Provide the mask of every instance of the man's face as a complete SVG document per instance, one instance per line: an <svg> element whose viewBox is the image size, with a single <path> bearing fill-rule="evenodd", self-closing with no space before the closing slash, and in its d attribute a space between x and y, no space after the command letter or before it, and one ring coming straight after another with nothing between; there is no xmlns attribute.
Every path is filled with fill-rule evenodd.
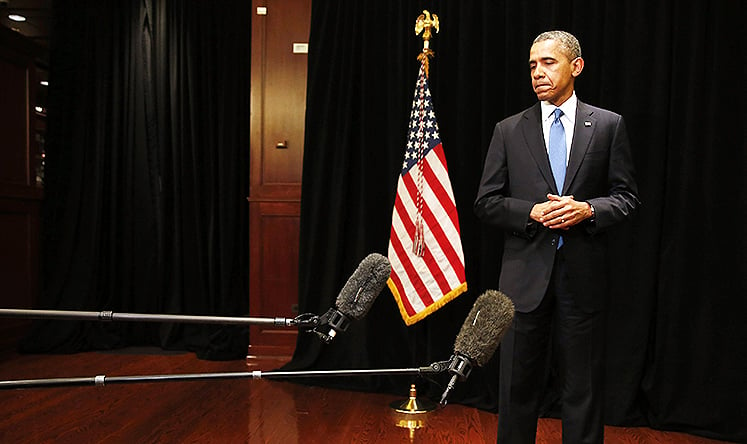
<svg viewBox="0 0 747 444"><path fill-rule="evenodd" d="M567 100L573 93L575 77L579 75L584 66L583 59L579 57L573 60L569 60L568 56L563 52L555 40L545 40L533 44L530 51L529 65L533 88L539 100L546 101L558 106Z"/></svg>

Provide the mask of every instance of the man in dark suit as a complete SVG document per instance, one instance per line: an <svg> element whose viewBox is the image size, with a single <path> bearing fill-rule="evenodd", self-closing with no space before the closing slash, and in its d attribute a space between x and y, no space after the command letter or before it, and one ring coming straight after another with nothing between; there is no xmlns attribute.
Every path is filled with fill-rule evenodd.
<svg viewBox="0 0 747 444"><path fill-rule="evenodd" d="M574 83L584 66L579 43L573 35L562 31L552 31L538 35L530 49L529 66L533 88L539 100L533 107L497 123L487 155L474 211L481 220L504 230L505 238L500 279L500 289L514 301L516 313L512 326L501 343L498 440L501 444L534 442L550 347L557 353L562 385L563 443L603 443L603 408L604 310L607 288L607 248L604 230L631 217L639 204L629 143L622 116L583 103L575 97Z"/></svg>

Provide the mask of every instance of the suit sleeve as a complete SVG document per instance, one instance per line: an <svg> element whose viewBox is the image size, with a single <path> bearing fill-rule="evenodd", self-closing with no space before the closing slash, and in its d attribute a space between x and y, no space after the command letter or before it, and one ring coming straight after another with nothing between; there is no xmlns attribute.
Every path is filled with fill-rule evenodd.
<svg viewBox="0 0 747 444"><path fill-rule="evenodd" d="M485 223L498 226L520 237L531 238L536 232L535 222L528 217L535 202L532 202L510 197L510 185L508 167L508 153L501 123L498 123L495 128L485 161L480 185L474 207L475 214Z"/></svg>
<svg viewBox="0 0 747 444"><path fill-rule="evenodd" d="M614 125L613 135L610 150L608 170L608 195L593 198L588 200L595 208L595 222L588 225L587 230L592 233L604 230L631 217L636 211L640 204L636 182L634 178L635 174L629 141L624 120L621 116L616 115L617 119Z"/></svg>

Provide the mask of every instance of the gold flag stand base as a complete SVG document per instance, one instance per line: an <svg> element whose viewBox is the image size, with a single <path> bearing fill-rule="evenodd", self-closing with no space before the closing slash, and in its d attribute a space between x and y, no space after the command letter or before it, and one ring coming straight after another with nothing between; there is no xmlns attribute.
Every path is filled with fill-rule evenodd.
<svg viewBox="0 0 747 444"><path fill-rule="evenodd" d="M415 384L412 384L410 388L410 395L408 399L399 401L395 401L390 404L390 407L396 412L410 415L417 414L427 413L436 409L437 404L426 399L418 399Z"/></svg>
<svg viewBox="0 0 747 444"><path fill-rule="evenodd" d="M415 384L412 384L410 388L410 395L408 399L391 402L390 406L393 410L392 413L397 427L409 429L409 434L410 442L414 442L416 430L425 427L425 419L428 413L436 409L437 405L431 401L423 399L418 399Z"/></svg>

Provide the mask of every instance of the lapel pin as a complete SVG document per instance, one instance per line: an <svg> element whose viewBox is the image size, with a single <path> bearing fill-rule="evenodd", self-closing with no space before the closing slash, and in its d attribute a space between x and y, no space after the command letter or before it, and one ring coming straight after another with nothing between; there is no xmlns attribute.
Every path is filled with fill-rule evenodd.
<svg viewBox="0 0 747 444"><path fill-rule="evenodd" d="M590 121L584 121L584 126L586 127L590 127L592 126L592 122Z"/></svg>

